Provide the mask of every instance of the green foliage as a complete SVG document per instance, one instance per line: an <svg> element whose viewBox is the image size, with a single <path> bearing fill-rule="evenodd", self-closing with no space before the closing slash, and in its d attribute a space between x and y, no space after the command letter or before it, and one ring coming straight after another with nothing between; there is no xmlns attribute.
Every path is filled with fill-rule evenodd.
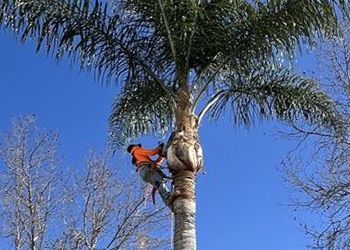
<svg viewBox="0 0 350 250"><path fill-rule="evenodd" d="M299 75L290 73L289 69L278 68L271 65L261 65L253 71L250 69L242 69L233 73L229 76L224 84L225 86L220 95L218 100L212 108L212 117L218 119L227 106L232 108L234 122L238 125L242 124L248 126L256 120L277 118L279 120L291 122L302 119L310 125L317 121L324 126L330 128L340 126L341 118L335 111L334 106L329 97L320 90L318 84L312 80L306 79Z"/></svg>
<svg viewBox="0 0 350 250"><path fill-rule="evenodd" d="M160 51L157 41L150 39L147 35L144 27L138 25L136 21L124 10L120 13L111 11L109 5L97 1L92 5L89 0L72 0L68 1L54 0L0 0L0 22L3 26L11 29L22 42L33 37L37 43L37 50L43 49L49 55L59 59L66 55L74 62L78 61L82 69L94 70L96 75L104 80L118 80L122 84L128 81L130 77L140 77L145 71L149 72L155 68L165 69L167 61L159 55ZM133 20L126 20L129 16ZM134 25L129 24L135 21ZM164 74L163 70L159 75Z"/></svg>
<svg viewBox="0 0 350 250"><path fill-rule="evenodd" d="M112 80L118 82L123 88L120 97L115 102L111 119L111 134L122 144L126 137L133 138L150 132L171 128L174 123L174 111L180 87L186 85L191 89L190 96L199 99L208 90L212 90L214 86L222 86L236 78L239 73L251 77L251 82L246 80L237 88L231 87L230 95L222 95L217 104L211 110L216 117L222 112L224 103L235 100L238 104L232 104L234 119L249 125L254 118L266 118L270 116L285 120L294 119L298 113L309 122L327 123L334 111L329 99L310 85L316 85L296 77L288 70L276 72L268 68L261 71L261 65L279 64L281 60L292 58L296 49L314 45L317 41L326 37L339 34L339 20L349 12L349 2L342 0L263 0L259 1L237 0L115 0L108 4L96 0L94 4L87 0L0 0L0 25L12 30L22 42L32 38L37 42L37 50L42 49L55 58L69 57L73 62L78 62L83 70L91 70L104 82ZM264 84L253 78L257 71L265 76ZM273 89L268 97L263 97L267 92L265 85ZM256 111L244 111L247 105ZM195 80L191 81L190 72L194 72ZM260 105L260 100L265 100L266 105ZM227 90L215 88L218 92ZM276 77L268 81L266 77ZM238 92L244 90L245 94Z"/></svg>
<svg viewBox="0 0 350 250"><path fill-rule="evenodd" d="M130 138L136 138L142 135L153 133L157 135L161 135L166 132L174 126L174 109L171 100L162 89L155 91L157 88L157 83L151 80L146 78L132 84L127 84L123 90L120 98L117 98L113 106L112 114L110 118L110 123L113 128L110 137L112 141L121 146L126 144Z"/></svg>

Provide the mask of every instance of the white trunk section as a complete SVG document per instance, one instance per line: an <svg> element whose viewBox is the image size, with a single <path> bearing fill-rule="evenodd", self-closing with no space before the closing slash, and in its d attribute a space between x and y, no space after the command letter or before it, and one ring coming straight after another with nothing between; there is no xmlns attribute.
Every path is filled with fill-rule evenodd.
<svg viewBox="0 0 350 250"><path fill-rule="evenodd" d="M195 201L191 199L186 199L178 198L174 203L173 207L174 215L174 250L196 250L196 230L195 225L196 205Z"/></svg>
<svg viewBox="0 0 350 250"><path fill-rule="evenodd" d="M196 213L195 190L195 173L188 171L180 171L174 175L174 184L175 192L179 194L179 197L175 200L173 204L174 222L174 250L196 250L196 229L195 219Z"/></svg>

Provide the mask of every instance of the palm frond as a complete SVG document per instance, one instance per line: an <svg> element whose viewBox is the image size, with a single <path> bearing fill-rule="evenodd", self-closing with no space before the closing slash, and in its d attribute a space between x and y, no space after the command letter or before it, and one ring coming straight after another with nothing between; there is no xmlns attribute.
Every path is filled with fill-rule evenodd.
<svg viewBox="0 0 350 250"><path fill-rule="evenodd" d="M327 36L339 34L339 25L340 13L348 13L350 4L343 1L332 1L328 0L316 1L305 0L295 1L278 0L266 1L231 1L217 0L207 2L201 16L194 39L194 46L197 50L193 50L193 64L197 65L203 69L211 64L219 66L224 62L224 68L230 69L233 65L242 64L245 66L251 63L264 61L267 62L274 58L276 59L294 55L296 46L303 47L305 43L313 47L317 40Z"/></svg>
<svg viewBox="0 0 350 250"><path fill-rule="evenodd" d="M38 50L45 45L47 51L59 58L66 54L75 59L79 58L82 67L96 70L96 74L107 78L124 76L128 71L131 62L142 65L151 75L167 80L168 85L176 82L175 64L189 67L182 70L186 73L191 68L202 69L211 64L219 64L228 56L231 64L242 64L254 61L269 60L280 52L294 53L295 46L304 41L309 44L313 44L316 36L338 33L338 13L343 13L349 10L349 3L341 0L334 1L328 0L313 1L307 0L294 1L278 0L269 1L217 0L210 1L128 0L116 0L113 8L99 1L91 5L90 0L0 0L0 24L12 28L22 41L30 37L36 38Z"/></svg>
<svg viewBox="0 0 350 250"><path fill-rule="evenodd" d="M295 1L278 0L268 1L230 1L218 0L214 1L207 1L203 17L198 23L200 31L195 34L194 48L198 50L193 52L195 63L198 75L194 84L199 93L194 93L196 105L206 92L217 82L229 76L232 72L249 67L253 70L260 63L272 63L282 64L287 61L293 64L293 57L297 47L305 49L306 45L313 46L324 37L340 34L339 23L341 18L346 16L349 11L349 2L341 1L311 1L307 0Z"/></svg>
<svg viewBox="0 0 350 250"><path fill-rule="evenodd" d="M178 66L184 70L191 46L191 42L193 34L196 30L197 20L201 1L184 0L180 1L158 0L120 0L118 6L130 12L139 20L143 20L142 23L151 28L155 36L162 38L164 51L169 55Z"/></svg>
<svg viewBox="0 0 350 250"><path fill-rule="evenodd" d="M265 5L259 2L255 8L255 12L251 12L246 21L237 26L236 34L240 37L237 38L243 42L237 51L243 51L247 54L251 53L254 57L261 55L268 59L282 51L289 54L294 54L296 45L300 45L300 41L313 46L318 38L329 35L334 35L339 33L339 25L335 7L336 1L311 1L307 0L295 1L276 0L268 1Z"/></svg>
<svg viewBox="0 0 350 250"><path fill-rule="evenodd" d="M299 119L303 119L308 124L318 124L326 127L330 129L342 129L341 116L337 114L335 107L330 98L320 89L318 84L312 80L306 79L299 75L291 74L288 69L274 68L273 66L261 65L261 67L253 71L247 70L231 74L226 84L226 89L222 90L215 103L210 110L212 118L216 119L220 117L226 108L231 108L232 112L233 120L236 124L249 126L257 120L276 119L288 122L293 122Z"/></svg>
<svg viewBox="0 0 350 250"><path fill-rule="evenodd" d="M145 26L131 25L134 20L122 10L112 12L108 4L97 1L92 5L89 0L15 0L0 0L0 25L12 30L22 42L34 37L37 45L37 50L46 50L47 54L59 59L66 56L79 63L82 69L93 70L97 76L104 80L113 80L122 83L127 80L130 70L138 69L145 72L151 77L158 81L160 87L166 88L167 77L172 78L172 67L162 50L162 43L157 37L147 34ZM141 66L135 68L133 65Z"/></svg>
<svg viewBox="0 0 350 250"><path fill-rule="evenodd" d="M161 135L174 128L174 107L170 98L166 94L166 93L157 87L157 83L148 78L146 82L144 77L140 79L135 78L133 82L128 83L123 90L119 98L115 102L112 109L112 113L109 120L110 126L110 136L112 144L119 146L119 147L124 146L131 140L147 134Z"/></svg>

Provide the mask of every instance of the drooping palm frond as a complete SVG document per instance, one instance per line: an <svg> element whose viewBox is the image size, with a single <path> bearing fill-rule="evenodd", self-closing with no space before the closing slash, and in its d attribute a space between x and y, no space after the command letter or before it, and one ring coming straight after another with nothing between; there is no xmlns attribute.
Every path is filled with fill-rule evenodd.
<svg viewBox="0 0 350 250"><path fill-rule="evenodd" d="M163 41L164 50L173 58L173 62L177 64L178 67L184 67L186 59L188 55L188 47L192 38L192 33L195 31L196 21L199 9L200 1L183 0L179 1L159 0L121 0L116 3L117 8L121 8L128 12L132 13L133 17L138 20L140 24L151 28L153 34L158 37L162 37Z"/></svg>
<svg viewBox="0 0 350 250"><path fill-rule="evenodd" d="M302 76L290 73L289 69L276 68L261 65L261 67L253 71L249 69L231 74L226 83L226 88L218 92L210 109L210 114L212 118L217 119L221 116L223 111L227 108L231 110L233 121L238 125L244 125L248 126L252 124L257 120L272 119L277 119L282 121L291 122L302 119L309 124L318 124L331 129L342 129L341 116L337 114L335 107L330 98L322 92L317 83L312 80L303 78Z"/></svg>
<svg viewBox="0 0 350 250"><path fill-rule="evenodd" d="M171 100L162 89L157 87L157 83L149 79L144 78L136 80L138 82L127 84L123 90L119 98L115 100L110 118L110 136L112 144L119 146L124 146L131 140L147 134L161 135L174 128L174 107Z"/></svg>
<svg viewBox="0 0 350 250"><path fill-rule="evenodd" d="M17 37L23 42L30 38L35 38L37 43L37 50L46 50L47 54L59 59L66 56L79 63L82 69L92 70L103 80L117 80L121 85L125 85L121 97L115 102L110 120L112 140L122 145L129 135L131 139L150 131L163 131L172 126L173 91L168 87L175 82L173 75L174 71L171 56L167 54L167 48L161 38L150 31L147 17L141 18L137 13L133 14L131 9L118 5L113 9L108 5L98 1L93 4L88 0L77 1L55 0L0 0L0 24L14 31ZM117 2L123 5L123 0Z"/></svg>
<svg viewBox="0 0 350 250"><path fill-rule="evenodd" d="M78 61L82 69L93 70L97 76L105 80L117 80L122 83L128 79L131 69L146 72L148 76L157 81L160 87L166 87L165 79L170 71L169 60L162 55L160 43L156 38L148 36L143 32L143 28L132 24L118 13L111 13L107 4L97 1L92 5L89 0L74 1L66 0L0 0L0 25L11 29L22 42L30 38L35 38L37 45L37 50L43 49L50 55L54 56L58 59L66 55L71 58L74 62Z"/></svg>
<svg viewBox="0 0 350 250"><path fill-rule="evenodd" d="M222 79L226 77L221 71L229 72L241 67L245 68L250 67L253 71L257 63L270 63L272 59L277 63L282 59L291 60L297 48L308 48L304 45L314 46L317 41L327 36L340 34L339 25L340 13L348 14L350 3L343 1L311 1L307 0L295 1L280 0L266 1L231 1L217 0L208 2L205 18L199 22L202 36L195 36L195 41L200 41L193 46L203 51L197 53L207 56L204 64L196 62L200 67L204 76L209 75L209 79L220 71ZM199 76L196 85L202 85L197 96L198 100L214 81L208 81ZM197 57L204 59L197 54Z"/></svg>
<svg viewBox="0 0 350 250"><path fill-rule="evenodd" d="M243 64L252 60L269 60L280 51L292 53L301 40L313 45L315 35L332 34L337 33L338 25L337 9L347 11L350 4L343 0L332 1L328 0L312 1L308 0L292 1L283 0L263 1L224 0L202 1L181 0L177 1L161 0L121 0L113 1L115 5L112 12L111 7L98 1L94 5L88 0L77 1L59 0L0 0L0 24L10 27L23 40L32 37L37 39L38 49L44 44L48 52L60 57L65 54L79 59L82 67L96 69L98 74L108 78L125 74L128 70L131 62L142 65L152 75L166 78L170 81L176 81L174 63L188 66L185 73L191 68L204 68L211 64L223 64L230 67L222 61L227 57L231 60L223 61Z"/></svg>
<svg viewBox="0 0 350 250"><path fill-rule="evenodd" d="M235 27L233 35L241 43L233 50L236 55L240 54L239 58L244 61L251 57L259 60L264 59L264 61L269 60L275 56L280 52L286 53L291 55L295 53L295 47L302 42L312 46L315 44L317 38L321 38L327 35L334 35L339 33L339 29L338 19L335 8L336 1L312 1L306 0L296 1L275 0L271 1L257 1L258 3L249 10L247 10L247 16L243 22L239 22Z"/></svg>

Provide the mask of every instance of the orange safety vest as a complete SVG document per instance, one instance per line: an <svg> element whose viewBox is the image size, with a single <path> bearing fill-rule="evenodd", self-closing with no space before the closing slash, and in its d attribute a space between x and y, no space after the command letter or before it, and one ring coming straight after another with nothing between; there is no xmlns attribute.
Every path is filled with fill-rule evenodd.
<svg viewBox="0 0 350 250"><path fill-rule="evenodd" d="M136 146L131 150L131 155L133 156L135 163L138 169L141 165L145 164L152 165L152 166L156 165L157 166L161 165L161 164L164 159L162 156L159 156L155 161L150 158L150 156L159 155L160 151L159 148L154 148L156 149L149 150Z"/></svg>

